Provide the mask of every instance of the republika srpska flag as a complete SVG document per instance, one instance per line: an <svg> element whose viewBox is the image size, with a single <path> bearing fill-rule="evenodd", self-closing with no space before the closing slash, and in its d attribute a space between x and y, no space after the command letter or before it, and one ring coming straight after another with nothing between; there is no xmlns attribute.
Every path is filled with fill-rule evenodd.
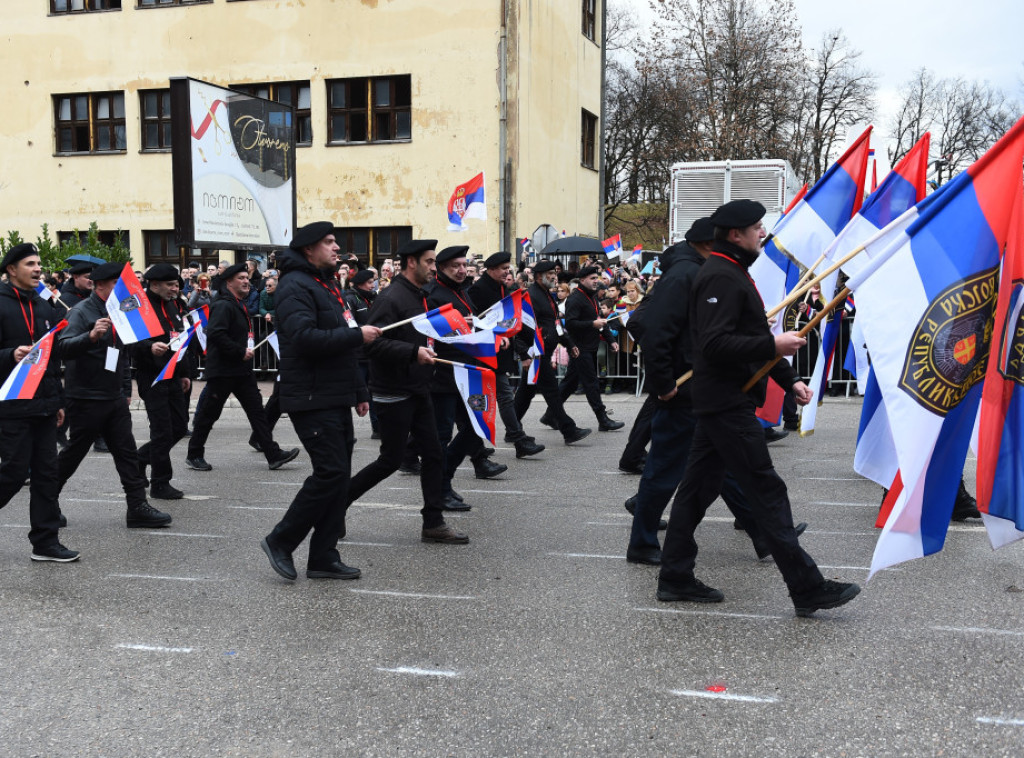
<svg viewBox="0 0 1024 758"><path fill-rule="evenodd" d="M150 301L143 289L129 263L126 263L122 272L106 302L106 310L122 343L126 345L163 334L164 330Z"/></svg>
<svg viewBox="0 0 1024 758"><path fill-rule="evenodd" d="M33 398L46 371L52 350L54 336L67 325L67 320L62 320L31 347L30 351L18 362L0 388L0 401L15 400L28 400Z"/></svg>
<svg viewBox="0 0 1024 758"><path fill-rule="evenodd" d="M497 368L498 345L503 337L495 334L492 330L484 330L466 334L458 334L447 337L440 340L457 348L488 366L495 369Z"/></svg>
<svg viewBox="0 0 1024 758"><path fill-rule="evenodd" d="M152 384L154 385L161 381L173 378L178 363L184 358L189 344L192 338L196 334L199 324L194 324L185 334L170 343L170 349L175 351L171 358L157 376Z"/></svg>
<svg viewBox="0 0 1024 758"><path fill-rule="evenodd" d="M871 574L900 562L938 552L943 545L978 409L994 325L1001 253L1020 222L1021 183L1024 158L1024 122L1023 118L977 162L930 197L926 206L893 244L847 283L856 291L858 311L892 431L903 486L886 521L872 560Z"/></svg>
<svg viewBox="0 0 1024 758"><path fill-rule="evenodd" d="M463 220L473 218L483 220L487 220L485 197L485 182L484 173L482 172L470 180L456 187L448 202L447 209L449 224L448 231L467 231L468 227Z"/></svg>
<svg viewBox="0 0 1024 758"><path fill-rule="evenodd" d="M493 371L457 363L452 365L454 380L464 402L475 432L486 441L493 443L496 437L496 428L495 424L497 409L495 375Z"/></svg>
<svg viewBox="0 0 1024 758"><path fill-rule="evenodd" d="M491 306L474 318L474 326L481 329L492 331L510 338L519 332L523 324L523 290L516 290Z"/></svg>
<svg viewBox="0 0 1024 758"><path fill-rule="evenodd" d="M196 336L203 351L205 354L207 346L206 333L205 331L208 324L209 316L209 305L204 305L187 313L185 318L192 321L198 328L196 331Z"/></svg>
<svg viewBox="0 0 1024 758"><path fill-rule="evenodd" d="M449 302L440 307L429 311L413 319L410 323L417 331L429 337L443 341L447 341L451 338L461 334L467 334L471 332L471 328L460 313Z"/></svg>
<svg viewBox="0 0 1024 758"><path fill-rule="evenodd" d="M532 306L532 300L528 291L525 291L522 297L522 322L525 327L533 330L533 340L527 355L532 358L527 377L527 384L534 385L538 382L540 365L539 360L544 354L543 337Z"/></svg>

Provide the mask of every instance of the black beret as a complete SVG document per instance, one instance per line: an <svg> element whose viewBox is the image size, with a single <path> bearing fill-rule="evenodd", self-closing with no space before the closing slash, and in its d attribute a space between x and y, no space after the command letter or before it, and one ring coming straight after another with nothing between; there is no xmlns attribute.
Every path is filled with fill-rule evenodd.
<svg viewBox="0 0 1024 758"><path fill-rule="evenodd" d="M179 281L180 277L178 271L173 265L166 263L160 263L152 266L149 270L145 272L145 277L147 281L158 281L162 282L175 281Z"/></svg>
<svg viewBox="0 0 1024 758"><path fill-rule="evenodd" d="M488 257L484 262L484 267L488 269L495 268L511 261L511 253L502 251L495 253Z"/></svg>
<svg viewBox="0 0 1024 758"><path fill-rule="evenodd" d="M694 221L690 228L685 234L685 240L690 243L697 242L706 242L714 240L714 228L715 224L711 222L711 217L703 217Z"/></svg>
<svg viewBox="0 0 1024 758"><path fill-rule="evenodd" d="M11 247L0 262L0 271L4 271L8 265L14 264L23 259L39 253L35 245L31 243L21 243Z"/></svg>
<svg viewBox="0 0 1024 758"><path fill-rule="evenodd" d="M125 267L125 263L111 261L99 265L91 271L90 279L95 282L116 279L120 277Z"/></svg>
<svg viewBox="0 0 1024 758"><path fill-rule="evenodd" d="M411 240L400 247L395 255L401 259L411 256L419 257L424 253L431 250L436 250L437 244L437 240L423 239L425 240Z"/></svg>
<svg viewBox="0 0 1024 758"><path fill-rule="evenodd" d="M77 275L90 273L95 268L95 264L87 262L75 262L73 266L69 269L69 273L73 275Z"/></svg>
<svg viewBox="0 0 1024 758"><path fill-rule="evenodd" d="M557 265L555 261L547 260L539 260L533 267L533 272L536 274L542 274L555 269Z"/></svg>
<svg viewBox="0 0 1024 758"><path fill-rule="evenodd" d="M593 274L600 274L602 270L597 266L587 266L580 269L577 274L577 278L582 279Z"/></svg>
<svg viewBox="0 0 1024 758"><path fill-rule="evenodd" d="M435 261L439 265L455 259L467 257L469 247L464 245L447 247L439 252Z"/></svg>
<svg viewBox="0 0 1024 758"><path fill-rule="evenodd" d="M301 250L305 247L313 245L317 243L325 237L336 232L333 223L325 221L321 221L312 223L297 229L289 246L292 249Z"/></svg>
<svg viewBox="0 0 1024 758"><path fill-rule="evenodd" d="M238 263L226 268L220 275L221 279L226 282L241 273L247 273L247 267L245 263Z"/></svg>
<svg viewBox="0 0 1024 758"><path fill-rule="evenodd" d="M741 229L751 226L761 220L766 213L765 207L759 202L747 199L741 199L732 201L721 206L711 215L710 220L714 226L729 229Z"/></svg>
<svg viewBox="0 0 1024 758"><path fill-rule="evenodd" d="M350 278L351 285L359 285L373 279L374 275L374 271L371 269L363 269Z"/></svg>

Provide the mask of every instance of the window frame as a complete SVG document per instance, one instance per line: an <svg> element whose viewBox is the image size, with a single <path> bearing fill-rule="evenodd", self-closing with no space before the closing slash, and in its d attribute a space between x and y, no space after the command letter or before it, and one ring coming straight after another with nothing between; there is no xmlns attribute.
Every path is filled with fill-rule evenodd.
<svg viewBox="0 0 1024 758"><path fill-rule="evenodd" d="M139 89L140 153L164 153L172 151L171 111L170 88L158 88L156 89ZM157 117L147 116L145 100L147 95L157 95ZM157 125L158 146L149 146L146 134L147 126ZM163 111L166 104L166 112ZM166 135L166 145L164 139Z"/></svg>
<svg viewBox="0 0 1024 758"><path fill-rule="evenodd" d="M49 3L50 10L49 15L55 16L74 15L97 12L122 11L122 0L82 0L83 7L78 9L72 7L74 0L63 0L68 7L64 9L58 9L57 4L60 0L50 0ZM98 3L104 3L106 4L117 3L116 7L104 7L98 8L90 6Z"/></svg>
<svg viewBox="0 0 1024 758"><path fill-rule="evenodd" d="M238 84L229 85L231 89L253 96L281 103L277 96L280 90L286 87L291 88L292 104L294 111L294 125L296 147L311 147L313 139L312 115L311 101L312 93L311 82L307 80L282 81ZM310 107L299 109L298 104L302 88L309 90ZM309 128L309 140L300 140L303 122ZM266 95L259 93L260 88L266 88Z"/></svg>
<svg viewBox="0 0 1024 758"><path fill-rule="evenodd" d="M327 146L409 143L413 141L412 128L412 74L396 74L384 76L352 77L326 80L327 92ZM365 139L346 139L352 132L352 116L362 116L365 124ZM365 93L365 103L356 107L352 105L351 86L357 82ZM388 86L388 105L376 105L378 85L386 82ZM345 106L337 106L334 102L334 87L339 85L346 86ZM389 119L388 135L382 139L375 136L380 122L385 116ZM335 119L344 119L345 140L336 138ZM399 123L403 115L408 118L406 130L399 130ZM407 94L407 102L398 102L402 94ZM407 136L399 136L402 131L407 131Z"/></svg>
<svg viewBox="0 0 1024 758"><path fill-rule="evenodd" d="M411 224L403 226L368 226L336 227L335 232L336 241L339 247L339 254L345 254L354 253L360 262L375 266L377 257L395 257L395 253L401 245L412 239L413 228ZM366 253L357 252L353 243L356 235L362 233L366 235ZM390 250L381 250L381 242L386 238Z"/></svg>
<svg viewBox="0 0 1024 758"><path fill-rule="evenodd" d="M214 0L135 0L135 9L141 9L145 10L157 8L174 7L183 7L206 4L212 4Z"/></svg>
<svg viewBox="0 0 1024 758"><path fill-rule="evenodd" d="M125 247L129 247L129 234L128 230L97 230L97 242L112 248L119 236ZM68 242L77 234L80 246L86 244L89 232L88 230L57 231L56 236L58 247L61 247Z"/></svg>
<svg viewBox="0 0 1024 758"><path fill-rule="evenodd" d="M581 31L584 36L591 41L596 43L597 25L597 0L582 0L582 26Z"/></svg>
<svg viewBox="0 0 1024 758"><path fill-rule="evenodd" d="M597 147L598 117L585 109L581 109L581 166L593 170L597 170Z"/></svg>
<svg viewBox="0 0 1024 758"><path fill-rule="evenodd" d="M111 91L79 93L62 93L52 95L54 122L54 154L63 156L82 155L110 155L125 154L127 150L127 124L125 113L124 91ZM103 149L98 148L100 129L109 129L112 147ZM96 114L100 100L105 97L110 99L108 117L101 119ZM88 149L80 149L78 143L79 131L84 128L88 131ZM61 139L63 130L69 130L72 142L69 150L61 149ZM79 98L86 98L86 114L85 119L77 112ZM69 119L61 119L61 106L64 99L69 101ZM119 126L123 135L124 146L116 147ZM118 98L120 98L121 117L116 116Z"/></svg>

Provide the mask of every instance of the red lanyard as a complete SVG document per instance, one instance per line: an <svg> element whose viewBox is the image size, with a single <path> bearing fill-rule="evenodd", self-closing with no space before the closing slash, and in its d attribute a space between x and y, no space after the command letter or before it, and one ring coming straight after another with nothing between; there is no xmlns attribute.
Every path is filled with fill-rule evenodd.
<svg viewBox="0 0 1024 758"><path fill-rule="evenodd" d="M253 332L253 327L251 318L249 315L245 306L239 298L233 296L246 318L248 326L248 329L250 336Z"/></svg>
<svg viewBox="0 0 1024 758"><path fill-rule="evenodd" d="M711 255L724 259L741 268L748 280L754 288L758 295L762 303L762 307L764 306L764 302L757 288L756 284L748 272L739 262L728 256L717 252L712 252Z"/></svg>
<svg viewBox="0 0 1024 758"><path fill-rule="evenodd" d="M26 312L20 293L16 287L12 287L18 300L28 331L31 343L35 343L34 334L34 308L31 299L29 299L29 309L27 313Z"/></svg>
<svg viewBox="0 0 1024 758"><path fill-rule="evenodd" d="M342 294L334 287L326 284L320 279L316 278L315 280L334 297L344 310L348 310L347 304L345 302Z"/></svg>
<svg viewBox="0 0 1024 758"><path fill-rule="evenodd" d="M600 311L596 301L592 299L582 287L578 287L576 291L580 291L584 295L595 309L595 315L600 319Z"/></svg>
<svg viewBox="0 0 1024 758"><path fill-rule="evenodd" d="M453 289L438 279L438 283L451 291L459 300L466 308L468 313L473 313L472 309L469 304L461 295L458 290Z"/></svg>

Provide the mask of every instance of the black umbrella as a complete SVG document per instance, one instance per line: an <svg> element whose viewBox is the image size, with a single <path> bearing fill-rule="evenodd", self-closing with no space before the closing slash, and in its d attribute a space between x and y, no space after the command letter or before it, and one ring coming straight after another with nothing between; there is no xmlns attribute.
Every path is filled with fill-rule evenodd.
<svg viewBox="0 0 1024 758"><path fill-rule="evenodd" d="M69 263L77 262L92 263L90 264L100 265L107 262L107 260L86 254L72 255L65 260Z"/></svg>
<svg viewBox="0 0 1024 758"><path fill-rule="evenodd" d="M592 253L601 255L605 252L601 242L594 238L578 236L569 236L554 241L548 244L542 251L542 255L557 253L585 254Z"/></svg>

